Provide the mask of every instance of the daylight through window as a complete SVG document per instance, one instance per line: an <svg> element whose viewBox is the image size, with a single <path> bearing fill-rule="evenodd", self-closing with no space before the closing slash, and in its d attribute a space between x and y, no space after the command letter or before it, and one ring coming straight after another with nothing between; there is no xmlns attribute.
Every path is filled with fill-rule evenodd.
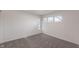
<svg viewBox="0 0 79 59"><path fill-rule="evenodd" d="M62 22L63 19L62 16L49 16L51 17L47 17L43 19L43 21L49 23L54 23L52 22L57 23Z"/></svg>

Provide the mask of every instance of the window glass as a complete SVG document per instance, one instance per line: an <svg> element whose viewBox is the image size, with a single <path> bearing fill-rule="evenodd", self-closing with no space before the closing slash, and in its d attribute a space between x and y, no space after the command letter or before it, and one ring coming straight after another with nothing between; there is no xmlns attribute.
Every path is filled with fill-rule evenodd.
<svg viewBox="0 0 79 59"><path fill-rule="evenodd" d="M53 22L54 19L53 16L52 17L48 17L48 22L50 22L48 23Z"/></svg>
<svg viewBox="0 0 79 59"><path fill-rule="evenodd" d="M55 16L54 18L54 22L62 22L62 16Z"/></svg>

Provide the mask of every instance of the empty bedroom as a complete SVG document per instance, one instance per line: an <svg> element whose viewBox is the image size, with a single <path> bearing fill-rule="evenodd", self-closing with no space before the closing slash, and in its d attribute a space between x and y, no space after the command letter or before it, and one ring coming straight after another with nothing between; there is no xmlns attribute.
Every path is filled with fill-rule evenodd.
<svg viewBox="0 0 79 59"><path fill-rule="evenodd" d="M79 10L0 10L0 48L79 48Z"/></svg>

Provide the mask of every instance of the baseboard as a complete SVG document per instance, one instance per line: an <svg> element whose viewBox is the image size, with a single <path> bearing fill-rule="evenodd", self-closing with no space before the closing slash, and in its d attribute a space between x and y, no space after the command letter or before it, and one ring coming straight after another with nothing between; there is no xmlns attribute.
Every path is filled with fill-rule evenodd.
<svg viewBox="0 0 79 59"><path fill-rule="evenodd" d="M79 44L75 43L71 41L66 40L55 36L50 35L52 34L44 33L45 34L50 36L53 37L66 41L77 45L79 46Z"/></svg>

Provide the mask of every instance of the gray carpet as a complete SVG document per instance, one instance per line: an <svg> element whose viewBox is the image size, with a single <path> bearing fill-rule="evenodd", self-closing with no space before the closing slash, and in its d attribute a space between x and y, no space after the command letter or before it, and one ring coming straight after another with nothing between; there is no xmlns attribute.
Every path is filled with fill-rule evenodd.
<svg viewBox="0 0 79 59"><path fill-rule="evenodd" d="M53 37L42 33L39 34L35 35L34 35L27 38L24 38L11 41L0 44L0 48L78 48L79 46L76 44L66 41Z"/></svg>

